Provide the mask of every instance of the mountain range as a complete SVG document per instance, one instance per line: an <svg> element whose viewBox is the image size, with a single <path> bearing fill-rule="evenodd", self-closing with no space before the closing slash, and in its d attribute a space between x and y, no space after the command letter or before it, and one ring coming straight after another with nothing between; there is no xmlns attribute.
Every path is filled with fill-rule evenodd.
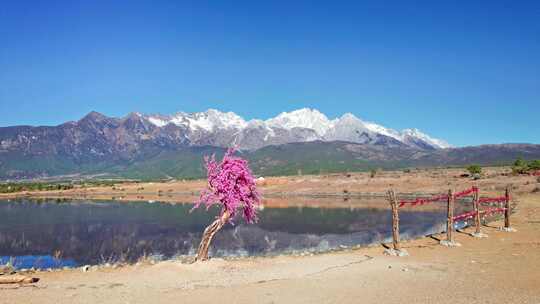
<svg viewBox="0 0 540 304"><path fill-rule="evenodd" d="M526 158L540 158L540 146L523 144L505 145L493 145L465 148L453 148L443 140L433 138L417 129L393 130L371 122L364 121L349 113L332 120L317 110L305 108L290 112L285 112L266 120L255 119L247 121L233 112L222 112L213 109L197 113L187 113L181 112L171 115L133 113L121 118L109 117L96 112L91 112L78 121L70 121L57 126L16 126L0 128L0 179L36 178L72 174L115 176L146 179L150 178L199 177L203 176L202 154L221 153L228 147L235 147L250 160L256 174L295 174L300 171L307 173L364 170L376 167L395 168L410 166L463 165L472 162L484 164L494 164L505 163L519 156Z"/></svg>
<svg viewBox="0 0 540 304"><path fill-rule="evenodd" d="M145 115L138 113L131 114L139 117L141 121L148 122L157 128L178 128L185 136L186 141L195 146L208 145L223 147L235 146L241 149L254 150L271 145L277 145L296 142L327 141L347 141L357 143L407 145L424 149L436 149L449 147L448 143L438 139L434 139L416 129L406 129L400 132L393 130L371 122L364 121L349 113L332 120L320 112L314 109L303 108L295 111L282 113L273 118L265 120L254 119L247 121L233 112L224 113L213 109L198 113L188 113L180 112L173 115Z"/></svg>

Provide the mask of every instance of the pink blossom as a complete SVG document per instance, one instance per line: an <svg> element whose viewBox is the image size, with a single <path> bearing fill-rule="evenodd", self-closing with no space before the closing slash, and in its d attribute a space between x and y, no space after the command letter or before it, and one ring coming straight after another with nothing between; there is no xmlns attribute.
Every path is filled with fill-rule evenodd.
<svg viewBox="0 0 540 304"><path fill-rule="evenodd" d="M231 214L230 219L234 218L238 209L242 208L244 218L246 222L253 223L257 221L257 212L255 208L259 205L261 197L256 188L255 179L249 167L247 160L242 158L233 156L234 149L229 149L219 164L215 159L215 154L210 157L205 156L205 166L207 170L208 188L202 191L199 199L194 207L197 208L202 204L206 205L207 209L216 204L221 204L221 214L227 211Z"/></svg>

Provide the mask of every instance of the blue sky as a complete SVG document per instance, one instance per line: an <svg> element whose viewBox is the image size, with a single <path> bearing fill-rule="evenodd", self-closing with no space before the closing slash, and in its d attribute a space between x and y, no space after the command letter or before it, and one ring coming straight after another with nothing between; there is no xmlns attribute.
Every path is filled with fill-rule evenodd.
<svg viewBox="0 0 540 304"><path fill-rule="evenodd" d="M0 1L0 126L27 124L34 125L51 125L78 119L91 110L114 116L122 116L130 112L163 113L202 111L211 108L234 111L246 118L268 118L281 112L303 107L316 108L332 117L351 112L361 118L397 129L415 127L458 146L488 143L519 142L540 143L540 1L394 1L298 1L91 1Z"/></svg>

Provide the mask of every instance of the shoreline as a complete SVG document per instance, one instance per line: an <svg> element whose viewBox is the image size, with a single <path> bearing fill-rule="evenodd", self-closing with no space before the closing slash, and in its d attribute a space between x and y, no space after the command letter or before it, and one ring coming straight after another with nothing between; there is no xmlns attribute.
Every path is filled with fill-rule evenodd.
<svg viewBox="0 0 540 304"><path fill-rule="evenodd" d="M490 237L483 239L477 239L470 236L471 228L465 229L465 233L456 233L456 240L464 246L456 248L447 248L439 245L435 239L424 238L403 242L402 246L411 256L399 258L384 256L382 246L363 247L303 256L283 255L268 257L251 257L231 259L212 258L209 262L185 264L173 260L160 262L119 267L104 267L83 272L79 269L44 272L33 274L41 279L34 287L1 287L0 302L13 303L77 303L96 302L119 303L176 303L181 299L188 299L194 303L209 303L218 298L225 302L250 303L254 301L306 303L315 301L343 303L357 303L360 297L364 303L394 303L398 302L421 303L429 302L446 303L538 303L540 296L540 245L538 238L540 230L540 194L533 194L520 197L520 209L512 217L513 226L519 231L512 233L499 231L502 221L494 222L481 228ZM389 294L389 286L396 286Z"/></svg>

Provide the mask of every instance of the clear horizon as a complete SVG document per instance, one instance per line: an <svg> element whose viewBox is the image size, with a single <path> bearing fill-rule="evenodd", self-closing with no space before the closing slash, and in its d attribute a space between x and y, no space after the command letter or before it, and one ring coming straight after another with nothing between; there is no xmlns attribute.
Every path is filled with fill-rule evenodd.
<svg viewBox="0 0 540 304"><path fill-rule="evenodd" d="M449 4L428 2L414 6L402 3L358 2L336 2L332 4L309 1L261 3L241 2L210 5L193 2L164 1L123 4L116 2L77 3L70 1L40 2L36 1L20 1L0 6L0 126L25 125L56 125L81 118L91 110L120 118L131 112L171 114L177 112L201 112L210 108L234 112L248 120L253 118L266 119L284 112L306 107L319 110L331 119L349 112L362 119L394 129L416 128L433 137L445 140L455 146L506 143L540 143L540 3L534 1Z"/></svg>

